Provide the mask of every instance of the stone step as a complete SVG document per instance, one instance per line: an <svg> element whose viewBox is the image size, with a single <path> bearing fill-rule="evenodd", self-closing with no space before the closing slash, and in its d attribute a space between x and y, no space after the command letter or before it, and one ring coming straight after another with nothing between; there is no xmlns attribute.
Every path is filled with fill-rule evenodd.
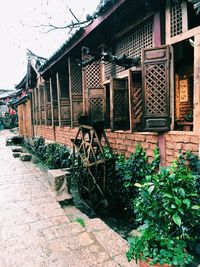
<svg viewBox="0 0 200 267"><path fill-rule="evenodd" d="M48 170L47 179L51 187L55 193L56 194L56 198L58 202L65 201L65 200L69 201L73 199L73 197L69 194L67 180L67 175L71 175L70 174L68 171L60 169L54 169L52 170Z"/></svg>
<svg viewBox="0 0 200 267"><path fill-rule="evenodd" d="M32 155L28 153L23 153L20 155L20 159L23 161L31 161L32 157Z"/></svg>
<svg viewBox="0 0 200 267"><path fill-rule="evenodd" d="M23 151L22 147L12 147L12 152L23 152Z"/></svg>
<svg viewBox="0 0 200 267"><path fill-rule="evenodd" d="M14 158L19 158L21 155L22 154L18 152L14 152L13 155Z"/></svg>

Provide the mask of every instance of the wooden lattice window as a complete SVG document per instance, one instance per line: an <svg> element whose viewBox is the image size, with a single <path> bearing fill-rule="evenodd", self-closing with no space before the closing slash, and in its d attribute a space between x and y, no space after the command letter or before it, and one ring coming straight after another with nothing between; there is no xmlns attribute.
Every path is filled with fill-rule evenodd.
<svg viewBox="0 0 200 267"><path fill-rule="evenodd" d="M48 110L46 110L47 114L47 124L50 125L52 124L52 119L51 104L51 100L50 87L50 83L49 81L45 81L44 84L45 90L47 101L46 109Z"/></svg>
<svg viewBox="0 0 200 267"><path fill-rule="evenodd" d="M71 73L71 86L72 94L78 94L76 95L82 94L82 70L78 65L72 58L71 60L71 65L70 63ZM86 67L89 68L89 67L90 66ZM87 70L86 71L87 73Z"/></svg>
<svg viewBox="0 0 200 267"><path fill-rule="evenodd" d="M89 104L89 114L90 120L91 122L100 121L104 121L105 117L105 88L103 87L99 87L101 88L89 88L88 92Z"/></svg>
<svg viewBox="0 0 200 267"><path fill-rule="evenodd" d="M35 122L37 126L39 123L39 99L38 88L35 88Z"/></svg>
<svg viewBox="0 0 200 267"><path fill-rule="evenodd" d="M117 41L115 49L115 55L119 56L124 54L129 57L137 57L137 56L141 57L141 52L142 48L146 48L154 46L153 45L153 26L152 20L144 22L146 23L141 24L134 28L133 32L131 34L124 36ZM125 68L118 66L117 65L116 70L117 73L123 70Z"/></svg>
<svg viewBox="0 0 200 267"><path fill-rule="evenodd" d="M41 124L45 124L45 94L44 85L40 85L39 87L40 99L40 116Z"/></svg>
<svg viewBox="0 0 200 267"><path fill-rule="evenodd" d="M153 64L146 64L146 77L147 75L146 82L146 111L148 115L155 114L166 114L166 92L165 87L166 89L165 72L165 63L157 63Z"/></svg>
<svg viewBox="0 0 200 267"><path fill-rule="evenodd" d="M93 62L93 63L86 66L85 70L85 74L86 84L87 88L97 87L101 85L101 76L100 63L98 62Z"/></svg>
<svg viewBox="0 0 200 267"><path fill-rule="evenodd" d="M59 75L59 81L60 95L61 99L64 99L69 98L69 86L68 81L67 77L68 79L67 72L66 75Z"/></svg>
<svg viewBox="0 0 200 267"><path fill-rule="evenodd" d="M131 129L140 130L141 126L142 114L142 74L139 70L138 72L133 72L131 75L130 92L131 108L131 112L133 113L131 117L133 118L133 125L131 125Z"/></svg>
<svg viewBox="0 0 200 267"><path fill-rule="evenodd" d="M114 130L124 130L129 128L129 115L128 94L128 89L127 80L123 79L112 78L110 85L110 104L111 116L110 120L111 124L111 129Z"/></svg>
<svg viewBox="0 0 200 267"><path fill-rule="evenodd" d="M182 33L182 22L183 16L182 11L182 7L181 3L173 1L171 1L170 4L170 23L171 37L173 37L177 35Z"/></svg>
<svg viewBox="0 0 200 267"><path fill-rule="evenodd" d="M170 119L169 110L169 47L163 46L164 47L152 48L143 50L143 60L142 58L143 66L143 86L144 92L143 96L144 110L143 124L144 130L164 131L169 130Z"/></svg>

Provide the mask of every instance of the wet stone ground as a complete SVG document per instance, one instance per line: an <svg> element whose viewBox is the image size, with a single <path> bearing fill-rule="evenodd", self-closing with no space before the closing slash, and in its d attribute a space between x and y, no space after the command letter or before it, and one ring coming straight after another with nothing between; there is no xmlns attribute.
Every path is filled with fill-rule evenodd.
<svg viewBox="0 0 200 267"><path fill-rule="evenodd" d="M125 254L127 247L127 242L119 235L107 226L101 219L97 218L90 219L76 208L70 205L62 207L56 200L55 194L51 190L46 178L46 172L37 167L31 162L22 161L18 158L13 158L11 147L5 145L5 139L14 135L7 130L4 130L0 132L0 267L87 267L91 266L106 267L125 266L137 266L134 262L128 263Z"/></svg>

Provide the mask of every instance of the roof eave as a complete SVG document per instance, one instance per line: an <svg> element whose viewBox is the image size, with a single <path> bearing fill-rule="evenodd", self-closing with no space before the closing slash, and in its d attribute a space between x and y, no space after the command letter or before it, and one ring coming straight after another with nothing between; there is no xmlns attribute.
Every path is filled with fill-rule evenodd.
<svg viewBox="0 0 200 267"><path fill-rule="evenodd" d="M41 70L41 75L42 75L47 71L60 60L67 54L76 46L85 38L92 32L103 22L109 17L111 16L113 12L117 10L126 0L119 0L107 13L101 16L96 18L93 22L84 28L84 31L81 37L76 41L68 48L67 48L63 54L62 54L50 64L47 68L42 71Z"/></svg>

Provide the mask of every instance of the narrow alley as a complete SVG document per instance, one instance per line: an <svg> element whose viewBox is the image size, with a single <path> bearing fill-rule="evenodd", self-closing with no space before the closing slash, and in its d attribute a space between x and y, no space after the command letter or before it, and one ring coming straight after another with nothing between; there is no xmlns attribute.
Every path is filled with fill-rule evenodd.
<svg viewBox="0 0 200 267"><path fill-rule="evenodd" d="M137 265L132 262L128 264L125 254L127 247L127 242L123 239L98 218L85 220L85 226L69 219L57 201L54 194L51 190L46 179L46 173L35 166L32 162L24 162L17 158L13 158L11 146L6 146L6 138L14 135L8 130L4 130L0 132L0 232L0 267L83 267L96 266L100 267L131 266L133 267Z"/></svg>

